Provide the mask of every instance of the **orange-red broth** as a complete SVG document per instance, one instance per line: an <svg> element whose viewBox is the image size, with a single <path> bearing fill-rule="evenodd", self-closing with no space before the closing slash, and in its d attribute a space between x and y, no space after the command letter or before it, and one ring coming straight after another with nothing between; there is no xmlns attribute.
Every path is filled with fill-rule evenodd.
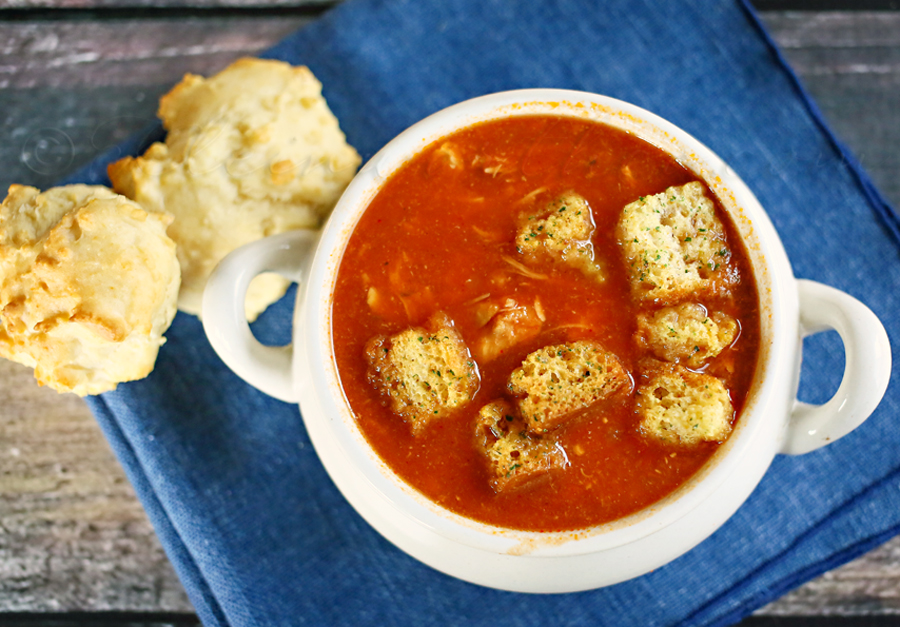
<svg viewBox="0 0 900 627"><path fill-rule="evenodd" d="M637 309L631 298L613 231L622 207L636 199L698 178L659 149L625 132L593 122L553 116L526 116L481 123L434 142L394 173L370 204L351 237L338 271L333 310L333 344L343 389L361 429L373 448L400 477L432 500L457 513L484 522L517 529L553 531L582 528L625 517L661 499L688 480L714 454L717 442L688 447L664 445L641 435L631 399L562 427L560 439L571 465L525 488L498 494L490 486L485 460L476 450L474 419L481 406L504 395L507 378L529 352L546 345L584 339L598 340L634 374L638 355L633 339ZM448 313L469 345L479 332L473 301L488 293L530 303L540 297L546 319L541 334L479 367L482 383L472 402L455 414L435 422L416 438L367 381L363 345L375 334L393 334L422 323L437 309ZM567 189L583 195L592 207L596 226L594 253L606 261L609 277L603 285L566 266L540 267L548 280L532 279L516 272L502 256L518 257L514 244L517 215L538 209ZM758 351L758 302L747 255L726 215L719 207L740 281L728 299L704 299L705 306L727 312L739 320L742 330L737 342L706 369L725 381L738 416L750 386ZM368 295L379 294L375 312Z"/></svg>

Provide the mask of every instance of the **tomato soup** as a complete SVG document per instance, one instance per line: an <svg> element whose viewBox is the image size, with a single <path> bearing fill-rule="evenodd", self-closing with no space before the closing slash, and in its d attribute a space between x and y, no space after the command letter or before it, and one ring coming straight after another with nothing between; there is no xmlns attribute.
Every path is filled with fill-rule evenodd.
<svg viewBox="0 0 900 627"><path fill-rule="evenodd" d="M639 413L639 395L646 359L665 361L640 338L638 319L679 303L656 301L636 293L638 277L623 247L620 223L625 206L700 179L660 149L621 130L588 120L535 114L479 123L433 142L396 171L373 198L351 236L337 274L332 316L333 347L344 394L364 436L389 467L424 496L456 513L488 524L533 531L575 530L618 519L650 506L682 485L706 463L727 435L699 441L672 441L649 436ZM564 451L564 464L534 480L499 491L476 435L479 411L497 398L512 402L510 376L535 350L587 341L603 347L630 377L614 401L591 405L563 425L535 435ZM478 378L467 402L415 430L373 383L366 348L372 337L391 336L423 325L438 312L450 320L467 347ZM732 321L733 332L716 355L704 361L681 360L678 368L722 382L733 409L728 427L738 420L750 387L759 351L759 305L751 267L735 228L708 187L702 185L725 232L727 285L687 299ZM552 203L571 191L584 200L593 229L581 252L591 257L591 268L530 257L523 253L528 218L550 206L571 207ZM534 323L510 341L491 336L490 315L519 303L528 303Z"/></svg>

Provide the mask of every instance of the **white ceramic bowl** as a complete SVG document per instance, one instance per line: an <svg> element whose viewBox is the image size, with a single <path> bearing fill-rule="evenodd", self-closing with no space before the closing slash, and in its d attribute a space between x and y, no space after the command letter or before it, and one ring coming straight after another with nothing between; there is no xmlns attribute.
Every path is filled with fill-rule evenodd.
<svg viewBox="0 0 900 627"><path fill-rule="evenodd" d="M204 326L211 343L226 364L252 385L281 400L299 403L303 419L321 461L344 496L371 525L402 550L442 572L481 585L523 592L568 592L610 585L645 573L686 552L721 526L750 494L777 453L800 454L843 437L868 417L883 396L890 375L891 357L886 331L870 310L849 295L818 283L795 279L778 235L753 194L725 163L690 135L652 114L628 103L588 93L540 89L499 93L460 103L424 119L394 139L363 167L347 189L321 233L290 232L250 244L224 259L208 282L203 303ZM580 531L557 533L526 532L493 527L458 516L432 503L397 477L371 449L358 428L343 395L332 350L331 325L332 292L343 251L360 216L390 174L432 141L481 120L540 113L592 119L626 130L667 151L707 182L730 214L748 250L755 271L761 307L761 356L752 390L735 431L704 468L687 484L660 502L623 520ZM273 271L299 282L292 346L276 348L262 346L253 337L244 318L243 301L249 280L263 271ZM844 377L837 393L825 406L810 406L796 400L803 336L835 328L843 340L846 357Z"/></svg>

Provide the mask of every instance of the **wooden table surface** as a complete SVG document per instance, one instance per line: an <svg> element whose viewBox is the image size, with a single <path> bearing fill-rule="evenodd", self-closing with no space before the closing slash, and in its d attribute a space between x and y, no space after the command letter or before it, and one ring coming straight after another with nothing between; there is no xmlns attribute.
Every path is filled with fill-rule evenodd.
<svg viewBox="0 0 900 627"><path fill-rule="evenodd" d="M307 1L300 7L276 0L261 8L256 0L169 0L165 5L145 0L0 0L0 190L15 182L43 188L154 119L157 101L186 71L209 75L240 55L253 55L314 18L328 3ZM91 625L93 612L145 612L173 625L181 615L190 622L191 606L122 471L82 400L38 387L28 369L0 359L0 625L23 619L18 613L77 613ZM894 206L900 203L900 10L784 10L805 3L759 0L762 18L841 139L851 147ZM808 620L830 616L880 617L878 624L900 624L900 539L896 539L860 558L816 579L760 610L753 624L776 625L779 616L809 617L802 624L835 624ZM880 5L897 9L897 1Z"/></svg>

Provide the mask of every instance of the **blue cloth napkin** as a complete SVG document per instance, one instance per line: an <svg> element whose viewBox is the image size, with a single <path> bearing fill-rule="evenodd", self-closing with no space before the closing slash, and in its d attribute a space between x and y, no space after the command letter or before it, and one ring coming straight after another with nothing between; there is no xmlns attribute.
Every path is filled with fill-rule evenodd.
<svg viewBox="0 0 900 627"><path fill-rule="evenodd" d="M896 380L876 413L857 431L831 446L801 457L779 457L749 500L725 526L691 552L648 575L606 589L566 595L523 595L482 588L444 576L406 556L372 531L339 495L316 458L296 408L264 396L235 377L212 352L196 317L178 314L151 377L90 400L92 408L135 487L205 626L372 625L608 626L728 625L805 581L868 550L900 531L900 431L896 426L900 396ZM785 243L797 275L833 285L868 303L895 338L900 337L898 219L853 159L833 137L746 3L735 0L546 0L522 2L511 0L350 0L265 54L310 67L324 85L324 92L349 139L366 158L410 124L439 109L473 96L512 88L555 87L585 90L628 100L661 115L698 137L734 167L768 210ZM843 367L842 349L832 333L807 342L801 397L821 403L836 389ZM292 297L271 308L255 326L270 341L288 340ZM69 179L104 183L107 161L143 149L132 141Z"/></svg>

